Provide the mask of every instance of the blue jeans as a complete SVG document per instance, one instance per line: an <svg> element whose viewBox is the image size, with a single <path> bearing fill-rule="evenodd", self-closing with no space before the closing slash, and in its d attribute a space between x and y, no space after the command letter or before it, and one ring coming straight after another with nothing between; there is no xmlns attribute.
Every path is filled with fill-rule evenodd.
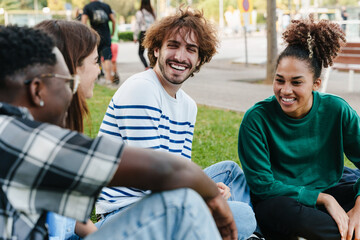
<svg viewBox="0 0 360 240"><path fill-rule="evenodd" d="M352 169L348 167L344 167L342 178L340 179L339 184L346 182L356 182L360 177L360 173L359 169Z"/></svg>
<svg viewBox="0 0 360 240"><path fill-rule="evenodd" d="M48 225L49 236L49 240L60 240L71 239L72 235L74 235L75 224L76 222L74 219L62 216L56 213L52 212L48 212L47 215L47 219L46 221Z"/></svg>
<svg viewBox="0 0 360 240"><path fill-rule="evenodd" d="M206 204L197 193L190 189L178 189L159 193L155 193L145 197L141 200L122 211L112 215L102 224L98 231L85 238L87 240L96 239L135 239L149 240L188 239L221 239L221 238L214 221Z"/></svg>
<svg viewBox="0 0 360 240"><path fill-rule="evenodd" d="M250 190L246 182L245 176L239 165L232 161L223 161L207 167L204 171L213 181L218 182L222 182L230 188L231 196L228 200L228 203L230 207L234 217L238 231L238 240L247 239L255 230L257 226L255 215L252 209L250 198Z"/></svg>

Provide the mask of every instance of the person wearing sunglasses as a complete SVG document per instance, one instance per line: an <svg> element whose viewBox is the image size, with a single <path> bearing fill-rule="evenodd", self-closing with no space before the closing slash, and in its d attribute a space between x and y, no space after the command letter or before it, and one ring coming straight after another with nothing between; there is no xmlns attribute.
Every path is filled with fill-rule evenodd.
<svg viewBox="0 0 360 240"><path fill-rule="evenodd" d="M71 102L75 86L71 84L72 79L63 57L51 38L41 31L26 27L8 26L0 26L0 203L0 239L47 239L46 214L50 211L85 222L89 217L98 195L104 186L121 186L152 190L154 192L98 231L86 237L86 239L125 239L125 235L136 239L171 239L173 235L182 239L200 237L207 239L236 239L237 230L230 208L221 195L215 183L205 175L201 169L193 163L182 160L170 154L131 147L105 136L91 139L78 132L64 129L67 110ZM55 74L69 78L51 77L42 77L41 74Z"/></svg>
<svg viewBox="0 0 360 240"><path fill-rule="evenodd" d="M40 78L55 78L64 79L71 90L73 94L76 94L78 87L80 83L80 79L79 75L68 76L57 74L50 73L46 74L41 74L38 76L35 77ZM27 85L31 83L34 78L30 79L29 79L24 82ZM44 104L43 102L40 104Z"/></svg>

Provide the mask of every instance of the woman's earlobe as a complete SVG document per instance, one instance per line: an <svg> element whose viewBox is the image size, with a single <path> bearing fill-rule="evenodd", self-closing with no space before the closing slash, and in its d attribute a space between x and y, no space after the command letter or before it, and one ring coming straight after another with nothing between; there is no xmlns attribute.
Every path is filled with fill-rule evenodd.
<svg viewBox="0 0 360 240"><path fill-rule="evenodd" d="M320 89L321 85L322 82L320 78L319 78L317 79L316 79L313 85L313 91L316 91Z"/></svg>

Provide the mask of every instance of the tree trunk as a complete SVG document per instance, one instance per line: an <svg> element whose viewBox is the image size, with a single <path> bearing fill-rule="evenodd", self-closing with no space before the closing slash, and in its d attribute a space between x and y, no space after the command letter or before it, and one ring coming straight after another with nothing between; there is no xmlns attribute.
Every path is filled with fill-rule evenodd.
<svg viewBox="0 0 360 240"><path fill-rule="evenodd" d="M277 57L277 43L276 22L276 0L267 0L267 54L267 72L265 82L266 84L270 84L272 83L275 72L275 68Z"/></svg>

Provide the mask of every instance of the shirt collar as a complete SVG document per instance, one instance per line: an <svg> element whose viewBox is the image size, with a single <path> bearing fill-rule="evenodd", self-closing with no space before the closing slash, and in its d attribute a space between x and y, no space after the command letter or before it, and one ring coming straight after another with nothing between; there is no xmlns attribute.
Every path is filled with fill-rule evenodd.
<svg viewBox="0 0 360 240"><path fill-rule="evenodd" d="M5 115L17 117L19 118L33 120L33 117L27 108L23 107L18 107L2 102L0 102L0 115Z"/></svg>

